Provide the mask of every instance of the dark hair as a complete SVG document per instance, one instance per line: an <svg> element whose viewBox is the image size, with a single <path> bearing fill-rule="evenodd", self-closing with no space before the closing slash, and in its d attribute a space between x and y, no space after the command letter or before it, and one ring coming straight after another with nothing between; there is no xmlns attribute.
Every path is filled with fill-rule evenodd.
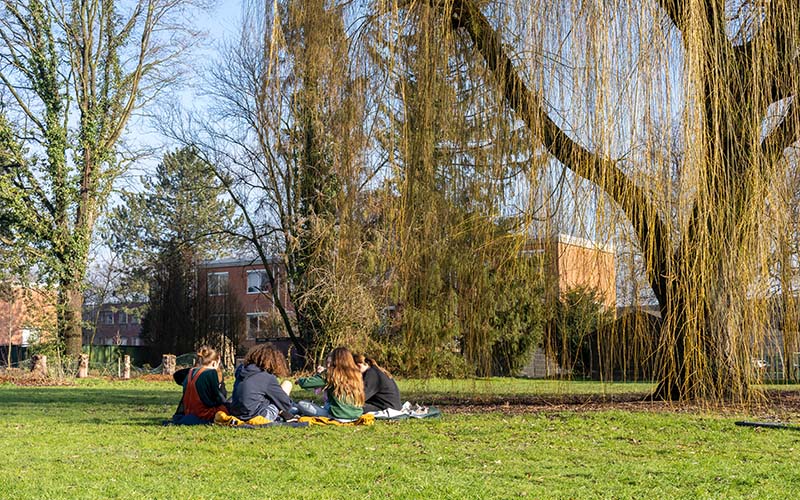
<svg viewBox="0 0 800 500"><path fill-rule="evenodd" d="M266 343L257 345L249 350L244 360L244 364L254 364L263 370L279 377L286 377L290 374L285 357L270 343Z"/></svg>
<svg viewBox="0 0 800 500"><path fill-rule="evenodd" d="M393 378L390 372L389 372L378 364L373 358L367 357L362 354L353 354L354 360L357 364L367 363L371 368L377 369L386 374L389 378Z"/></svg>

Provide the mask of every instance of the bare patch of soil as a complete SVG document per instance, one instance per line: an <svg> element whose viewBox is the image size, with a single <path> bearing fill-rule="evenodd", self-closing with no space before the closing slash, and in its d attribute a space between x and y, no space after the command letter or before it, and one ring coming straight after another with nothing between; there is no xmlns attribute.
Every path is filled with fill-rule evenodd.
<svg viewBox="0 0 800 500"><path fill-rule="evenodd" d="M0 384L4 383L8 383L20 386L42 387L55 386L70 386L74 385L73 380L65 378L46 377L34 376L27 372L20 373L10 372L0 373Z"/></svg>
<svg viewBox="0 0 800 500"><path fill-rule="evenodd" d="M616 410L644 412L703 413L716 413L726 415L745 415L772 420L800 420L800 391L767 391L762 398L745 404L716 404L689 402L669 402L653 400L646 394L600 395L525 396L505 397L500 396L480 397L434 397L424 403L436 406L445 413L470 415L493 412L516 415L556 412L583 412Z"/></svg>

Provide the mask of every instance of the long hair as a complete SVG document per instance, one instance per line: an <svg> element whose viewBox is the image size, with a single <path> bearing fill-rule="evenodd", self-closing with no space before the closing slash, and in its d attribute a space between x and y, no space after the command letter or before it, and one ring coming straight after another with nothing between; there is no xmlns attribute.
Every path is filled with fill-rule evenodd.
<svg viewBox="0 0 800 500"><path fill-rule="evenodd" d="M207 345L204 345L197 349L197 365L205 367L209 366L213 361L221 361L218 352L214 349ZM223 374L221 365L218 364L216 370L218 375L218 379L220 383L223 381Z"/></svg>
<svg viewBox="0 0 800 500"><path fill-rule="evenodd" d="M355 363L352 353L347 348L339 347L332 351L328 357L329 363L327 370L327 384L333 391L335 397L342 400L347 403L362 407L365 399L362 375Z"/></svg>
<svg viewBox="0 0 800 500"><path fill-rule="evenodd" d="M356 364L360 364L365 363L371 367L381 371L389 378L393 378L390 372L382 367L372 358L366 356L362 354L353 354L353 357Z"/></svg>
<svg viewBox="0 0 800 500"><path fill-rule="evenodd" d="M247 352L243 362L244 365L253 364L265 371L279 377L288 377L289 371L286 360L282 354L270 343L256 345Z"/></svg>

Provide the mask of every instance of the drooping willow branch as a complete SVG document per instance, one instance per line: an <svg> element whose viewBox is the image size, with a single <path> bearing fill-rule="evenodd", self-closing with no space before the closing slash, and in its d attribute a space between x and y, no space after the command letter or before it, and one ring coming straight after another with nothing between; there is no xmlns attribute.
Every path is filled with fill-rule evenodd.
<svg viewBox="0 0 800 500"><path fill-rule="evenodd" d="M646 192L624 173L618 166L618 162L601 156L588 150L570 138L547 114L541 98L529 88L519 75L504 48L499 35L472 0L455 0L451 1L433 1L432 5L451 18L452 27L464 29L485 61L501 88L505 99L532 131L541 131L542 144L548 152L576 174L595 184L608 194L622 209L630 221L642 246L642 250L652 264L648 270L648 278L659 302L664 303L666 296L667 256L670 248L669 235L655 205Z"/></svg>

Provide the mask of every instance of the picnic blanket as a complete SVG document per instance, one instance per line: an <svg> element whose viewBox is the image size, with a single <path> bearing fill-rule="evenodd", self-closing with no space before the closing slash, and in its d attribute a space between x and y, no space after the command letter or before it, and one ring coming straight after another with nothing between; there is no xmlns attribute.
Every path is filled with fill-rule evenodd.
<svg viewBox="0 0 800 500"><path fill-rule="evenodd" d="M282 422L272 421L262 416L257 416L245 421L242 420L223 411L219 411L215 414L214 423L216 425L244 428L254 428L276 426L306 427L310 424L298 421L294 422Z"/></svg>
<svg viewBox="0 0 800 500"><path fill-rule="evenodd" d="M406 402L400 410L389 409L377 412L366 413L354 420L340 420L328 417L302 416L295 421L284 422L280 421L272 421L262 416L257 416L251 419L244 421L223 411L218 411L212 424L224 426L242 428L256 428L274 426L284 426L299 427L331 425L336 426L366 426L373 425L376 420L399 420L411 418L421 419L441 416L441 412L436 407L426 407ZM165 421L164 424L191 425L195 423L170 421ZM212 422L198 421L197 424L208 424Z"/></svg>
<svg viewBox="0 0 800 500"><path fill-rule="evenodd" d="M369 413L379 420L400 420L410 418L414 418L418 419L439 417L442 415L440 410L435 407L420 406L419 404L413 404L407 401L403 405L400 410L388 409L376 412L371 412Z"/></svg>
<svg viewBox="0 0 800 500"><path fill-rule="evenodd" d="M366 426L373 425L375 421L375 416L369 413L361 415L358 419L352 420L340 420L328 417L312 416L305 416L299 417L298 421L301 423L306 423L311 426L320 425L349 426L355 426L364 425Z"/></svg>
<svg viewBox="0 0 800 500"><path fill-rule="evenodd" d="M332 425L337 426L350 426L373 425L375 421L375 416L371 414L365 414L354 420L339 420L327 417L300 416L296 422L274 422L260 416L255 417L247 421L243 421L220 410L215 416L214 424L233 427L243 427L247 428L262 427L274 425L291 425L296 427Z"/></svg>

